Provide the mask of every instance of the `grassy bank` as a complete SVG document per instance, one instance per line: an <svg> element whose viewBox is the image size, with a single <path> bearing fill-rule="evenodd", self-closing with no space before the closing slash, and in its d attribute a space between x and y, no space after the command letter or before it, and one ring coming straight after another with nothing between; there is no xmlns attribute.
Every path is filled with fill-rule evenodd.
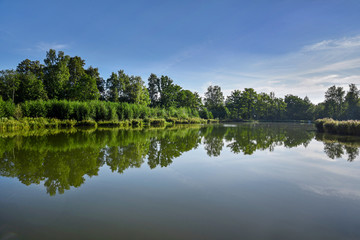
<svg viewBox="0 0 360 240"><path fill-rule="evenodd" d="M224 120L220 120L220 122L225 123L242 122L275 122L296 123L313 123L313 121L309 120L260 120L254 119L250 120L238 119L222 119Z"/></svg>
<svg viewBox="0 0 360 240"><path fill-rule="evenodd" d="M351 135L355 135L360 136L360 121L356 120L338 121L334 120L330 118L325 118L323 119L319 119L315 121L315 125L318 131L321 132L336 134Z"/></svg>
<svg viewBox="0 0 360 240"><path fill-rule="evenodd" d="M155 119L149 118L144 119L116 120L107 120L109 121L102 120L98 121L92 120L63 120L52 118L23 118L18 120L14 119L10 119L4 118L0 119L0 132L7 132L19 130L25 130L48 129L58 129L80 127L89 127L94 128L98 127L109 128L119 128L142 127L163 127L171 125L171 126L179 124L199 124L216 123L216 120L207 120L199 118L189 118L185 119L169 118L166 119L162 118Z"/></svg>

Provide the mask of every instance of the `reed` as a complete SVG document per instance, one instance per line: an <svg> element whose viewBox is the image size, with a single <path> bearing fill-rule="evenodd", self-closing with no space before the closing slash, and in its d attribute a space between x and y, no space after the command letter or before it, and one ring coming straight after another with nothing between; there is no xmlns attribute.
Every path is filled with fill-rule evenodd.
<svg viewBox="0 0 360 240"><path fill-rule="evenodd" d="M322 132L335 134L350 135L355 135L360 136L360 121L356 120L338 121L334 120L330 118L326 118L322 119L318 119L315 121L315 125L318 131L318 132Z"/></svg>

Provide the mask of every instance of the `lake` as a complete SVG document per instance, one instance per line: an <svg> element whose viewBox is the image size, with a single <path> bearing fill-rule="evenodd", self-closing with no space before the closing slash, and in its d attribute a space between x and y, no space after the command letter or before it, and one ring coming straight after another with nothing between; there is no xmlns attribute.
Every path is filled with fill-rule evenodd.
<svg viewBox="0 0 360 240"><path fill-rule="evenodd" d="M316 133L313 124L279 123L231 123L225 124L200 126L194 125L182 126L166 129L143 129L123 130L115 129L43 130L18 133L0 133L0 239L201 239L360 239L360 138Z"/></svg>

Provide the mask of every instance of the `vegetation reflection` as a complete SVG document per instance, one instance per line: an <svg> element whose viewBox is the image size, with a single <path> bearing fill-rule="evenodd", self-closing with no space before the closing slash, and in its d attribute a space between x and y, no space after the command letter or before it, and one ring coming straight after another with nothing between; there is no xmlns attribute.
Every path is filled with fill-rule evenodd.
<svg viewBox="0 0 360 240"><path fill-rule="evenodd" d="M166 129L140 129L126 130L110 129L62 131L56 130L48 130L5 135L0 138L0 176L16 178L25 185L36 184L43 184L50 195L61 194L72 187L79 187L85 182L86 178L96 176L102 166L108 166L113 172L122 173L129 168L139 168L146 163L150 169L169 166L173 161L184 153L202 145L208 156L218 157L225 148L236 154L250 155L259 150L266 150L273 151L277 145L290 148L302 145L306 147L314 137L318 140L324 142L324 150L328 157L333 159L341 157L346 154L349 161L353 161L359 154L359 138L348 136L340 136L315 133L313 126L307 124L250 123L246 124L218 125L204 126L196 125Z"/></svg>
<svg viewBox="0 0 360 240"><path fill-rule="evenodd" d="M316 139L323 142L324 144L324 151L328 157L332 159L346 157L346 155L349 162L350 162L354 161L359 154L360 142L360 138L356 136L338 135L323 133L317 133L316 135Z"/></svg>

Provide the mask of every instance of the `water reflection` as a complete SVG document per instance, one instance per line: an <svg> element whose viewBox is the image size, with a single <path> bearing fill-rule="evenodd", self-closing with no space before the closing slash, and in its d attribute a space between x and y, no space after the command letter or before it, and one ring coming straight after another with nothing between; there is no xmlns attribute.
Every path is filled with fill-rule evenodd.
<svg viewBox="0 0 360 240"><path fill-rule="evenodd" d="M316 139L323 142L324 144L324 151L327 155L329 158L333 159L337 158L346 157L346 155L349 162L350 162L354 161L357 156L359 156L360 141L359 137L352 136L338 135L322 133L317 133L316 135Z"/></svg>
<svg viewBox="0 0 360 240"><path fill-rule="evenodd" d="M216 125L212 126L196 126L167 129L109 130L86 130L54 132L45 131L6 136L0 138L0 176L17 178L20 182L27 185L43 183L48 194L53 195L57 193L61 194L72 187L80 187L85 181L85 176L96 176L102 166L108 166L113 172L122 173L129 168L139 168L146 162L151 169L169 166L175 158L190 150L203 146L209 156L218 157L225 148L236 154L250 155L259 150L274 150L276 146L283 146L289 148L300 146L307 146L313 138L324 143L324 150L328 157L333 159L341 157L346 154L349 161L353 161L359 154L359 138L319 134L315 134L312 125L263 123L265 124L239 124L231 126Z"/></svg>

